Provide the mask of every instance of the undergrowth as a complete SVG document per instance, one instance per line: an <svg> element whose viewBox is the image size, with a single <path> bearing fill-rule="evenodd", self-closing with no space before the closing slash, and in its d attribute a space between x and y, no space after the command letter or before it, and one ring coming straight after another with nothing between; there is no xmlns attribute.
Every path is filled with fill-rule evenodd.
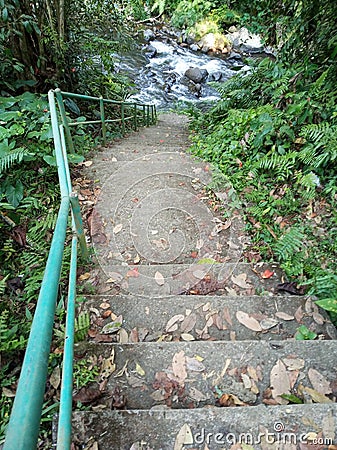
<svg viewBox="0 0 337 450"><path fill-rule="evenodd" d="M336 243L337 223L336 203L337 199L336 165L337 151L337 109L336 104L337 94L334 66L329 67L320 73L315 65L286 67L281 63L266 59L258 63L253 63L250 73L239 74L218 87L222 99L207 113L193 112L192 132L193 138L192 152L211 161L227 175L240 196L249 231L255 247L266 261L278 261L289 279L307 287L307 292L318 297L320 305L329 311L335 324L337 315L336 273L337 247Z"/></svg>

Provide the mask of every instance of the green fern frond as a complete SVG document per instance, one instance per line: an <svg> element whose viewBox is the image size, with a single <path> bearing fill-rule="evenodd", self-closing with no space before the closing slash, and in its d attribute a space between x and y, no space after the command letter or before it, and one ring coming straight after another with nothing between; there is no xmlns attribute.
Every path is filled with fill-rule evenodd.
<svg viewBox="0 0 337 450"><path fill-rule="evenodd" d="M4 155L0 156L0 173L1 173L7 170L14 164L16 163L20 163L27 152L24 149L20 148L16 149L4 154Z"/></svg>
<svg viewBox="0 0 337 450"><path fill-rule="evenodd" d="M332 125L327 122L323 122L319 124L311 124L302 128L301 135L307 142L306 146L301 153L310 152L311 156L315 151L315 155L311 160L311 164L314 169L336 161L337 157L337 125Z"/></svg>
<svg viewBox="0 0 337 450"><path fill-rule="evenodd" d="M253 173L259 173L260 169L266 170L272 172L277 178L282 179L286 179L292 174L296 164L296 159L298 155L296 152L290 152L284 155L279 154L274 152L270 152L260 159L256 164L253 169Z"/></svg>
<svg viewBox="0 0 337 450"><path fill-rule="evenodd" d="M306 236L300 228L296 227L291 227L287 233L283 234L277 242L274 248L275 254L279 257L281 261L285 261L293 258L295 254L303 250L305 240Z"/></svg>
<svg viewBox="0 0 337 450"><path fill-rule="evenodd" d="M84 311L85 312L81 312L75 320L75 343L85 340L90 327L90 316L88 312Z"/></svg>
<svg viewBox="0 0 337 450"><path fill-rule="evenodd" d="M88 331L90 327L90 316L88 312L86 311L82 311L75 320L75 330L74 339L75 343L77 343L86 339ZM56 337L57 337L59 341L63 341L65 337L65 325L61 324L58 329L54 329L54 333Z"/></svg>

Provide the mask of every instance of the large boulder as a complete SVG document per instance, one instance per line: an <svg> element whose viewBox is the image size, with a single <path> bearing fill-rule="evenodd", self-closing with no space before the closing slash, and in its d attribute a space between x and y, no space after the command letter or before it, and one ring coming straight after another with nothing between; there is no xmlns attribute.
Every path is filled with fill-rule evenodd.
<svg viewBox="0 0 337 450"><path fill-rule="evenodd" d="M241 52L249 54L255 53L259 53L264 51L264 46L259 35L253 34L249 32L247 28L243 27L238 30L231 29L233 30L225 36L231 43L233 48Z"/></svg>
<svg viewBox="0 0 337 450"><path fill-rule="evenodd" d="M190 80L197 84L199 84L203 82L207 79L208 73L206 69L200 69L196 67L191 68L187 69L184 75Z"/></svg>
<svg viewBox="0 0 337 450"><path fill-rule="evenodd" d="M209 33L205 35L198 41L198 46L199 46L202 52L207 53L208 51L217 52L225 52L229 46L229 42L227 38L223 35L219 33Z"/></svg>

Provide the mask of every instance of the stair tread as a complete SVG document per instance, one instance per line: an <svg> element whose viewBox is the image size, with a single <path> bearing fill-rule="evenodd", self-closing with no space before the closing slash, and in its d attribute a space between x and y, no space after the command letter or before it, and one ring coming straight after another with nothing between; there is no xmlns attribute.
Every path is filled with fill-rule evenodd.
<svg viewBox="0 0 337 450"><path fill-rule="evenodd" d="M81 305L81 309L90 311L91 317L91 337L97 341L100 337L104 326L112 322L111 315L122 316L123 320L122 328L127 332L130 339L131 333L140 330L148 330L148 335L144 337L144 341L154 341L161 339L165 341L194 339L199 340L278 340L292 339L300 325L304 325L309 329L325 339L336 339L336 329L331 323L326 312L320 309L308 298L304 296L239 296L201 296L197 295L183 296L173 296L158 298L117 295L117 296L102 295L90 297ZM243 312L256 320L260 326L260 331L255 331L238 321L237 315ZM113 338L117 340L119 335L115 334Z"/></svg>
<svg viewBox="0 0 337 450"><path fill-rule="evenodd" d="M272 384L283 393L297 393L305 398L306 403L313 401L310 388L324 389L335 397L337 393L336 373L337 359L337 341L331 340L299 341L237 341L233 342L215 341L181 342L145 342L130 344L109 344L83 343L75 345L75 353L85 358L93 358L109 369L102 372L100 381L108 377L106 389L110 394L117 389L125 396L127 409L148 409L159 404L177 408L201 407L207 405L217 405L219 397L223 394L236 396L246 405L253 405L265 402L273 404L288 401L272 398ZM322 380L317 388L317 377L312 371L317 371ZM318 402L331 401L324 396L314 400ZM272 370L278 374L273 377Z"/></svg>
<svg viewBox="0 0 337 450"><path fill-rule="evenodd" d="M192 438L186 446L180 445L179 449L185 448L219 450L226 448L240 448L231 446L242 443L249 445L256 450L291 450L313 448L319 448L312 445L305 446L306 439L305 434L311 433L312 438L324 439L327 445L318 447L322 449L335 442L337 425L337 405L306 404L300 405L274 406L272 415L269 408L262 405L245 408L216 408L181 410L145 410L123 411L75 412L73 417L74 437L74 443L81 445L87 444L92 437L91 444L96 441L100 450L109 450L113 449L126 450L172 450L175 446L178 434L182 432L182 428L191 432Z"/></svg>
<svg viewBox="0 0 337 450"><path fill-rule="evenodd" d="M252 295L265 292L276 294L278 285L282 280L281 272L276 264L262 264L255 266L249 263L239 262L232 262L209 264L155 264L147 265L143 264L137 265L108 265L106 257L101 257L101 283L98 293L106 293L117 287L123 293L144 296L160 297L168 295L186 294L191 293L195 294L242 295ZM274 275L268 279L264 279L262 275L267 269L273 271ZM160 280L158 273L162 276Z"/></svg>

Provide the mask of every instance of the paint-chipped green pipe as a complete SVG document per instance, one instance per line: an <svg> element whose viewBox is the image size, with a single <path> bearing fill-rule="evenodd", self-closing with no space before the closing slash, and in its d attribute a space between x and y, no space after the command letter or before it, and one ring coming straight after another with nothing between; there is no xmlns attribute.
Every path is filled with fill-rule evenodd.
<svg viewBox="0 0 337 450"><path fill-rule="evenodd" d="M48 364L58 289L69 213L70 201L69 197L63 197L61 202L60 208L43 279L29 338L10 419L8 426L3 450L35 450L37 445L43 401L47 376Z"/></svg>
<svg viewBox="0 0 337 450"><path fill-rule="evenodd" d="M75 316L76 310L75 306L76 294L77 255L77 237L74 233L72 240L72 248L70 266L69 284L68 293L67 305L66 326L64 348L63 364L59 415L57 439L57 450L69 450L71 446L71 436L72 428L71 424L72 406L73 374L74 341L75 331Z"/></svg>

